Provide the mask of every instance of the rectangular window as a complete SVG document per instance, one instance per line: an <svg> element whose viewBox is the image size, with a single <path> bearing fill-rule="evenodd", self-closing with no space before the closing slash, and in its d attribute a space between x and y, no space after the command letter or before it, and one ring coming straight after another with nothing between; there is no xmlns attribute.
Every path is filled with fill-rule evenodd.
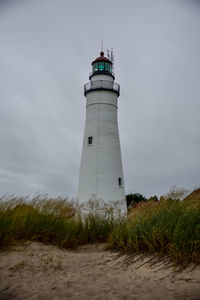
<svg viewBox="0 0 200 300"><path fill-rule="evenodd" d="M105 69L104 62L99 62L99 70L102 71Z"/></svg>
<svg viewBox="0 0 200 300"><path fill-rule="evenodd" d="M88 138L88 145L91 145L93 141L93 137L91 136L89 137Z"/></svg>
<svg viewBox="0 0 200 300"><path fill-rule="evenodd" d="M98 63L94 63L93 66L93 72L98 71Z"/></svg>
<svg viewBox="0 0 200 300"><path fill-rule="evenodd" d="M120 178L118 178L118 182L119 186L122 186L122 179Z"/></svg>
<svg viewBox="0 0 200 300"><path fill-rule="evenodd" d="M105 63L105 70L111 72L111 65L109 63Z"/></svg>

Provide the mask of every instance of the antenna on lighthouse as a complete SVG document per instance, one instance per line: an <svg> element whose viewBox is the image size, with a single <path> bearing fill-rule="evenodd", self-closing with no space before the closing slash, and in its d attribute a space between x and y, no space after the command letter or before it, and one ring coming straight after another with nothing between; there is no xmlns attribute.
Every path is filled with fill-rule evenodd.
<svg viewBox="0 0 200 300"><path fill-rule="evenodd" d="M110 54L111 50L109 49L107 49L107 56L110 61L111 59Z"/></svg>
<svg viewBox="0 0 200 300"><path fill-rule="evenodd" d="M111 48L111 54L110 55L111 61L114 65L114 55L113 48Z"/></svg>
<svg viewBox="0 0 200 300"><path fill-rule="evenodd" d="M108 59L112 62L112 71L114 71L114 56L113 47L110 48L112 49L107 49L107 55Z"/></svg>
<svg viewBox="0 0 200 300"><path fill-rule="evenodd" d="M109 49L107 49L107 56L110 61L114 64L114 55L113 48Z"/></svg>

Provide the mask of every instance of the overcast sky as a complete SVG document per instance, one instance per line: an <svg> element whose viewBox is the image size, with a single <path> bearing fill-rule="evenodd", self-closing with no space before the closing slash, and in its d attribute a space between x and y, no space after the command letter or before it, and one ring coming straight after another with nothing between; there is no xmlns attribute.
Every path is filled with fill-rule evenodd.
<svg viewBox="0 0 200 300"><path fill-rule="evenodd" d="M38 192L73 197L77 195L78 180L85 118L85 99L83 93L83 85L89 81L88 76L91 69L91 62L99 55L102 38L104 42L104 50L114 47L116 80L121 86L118 112L119 126L126 194L138 192L148 197L155 194L159 195L166 192L174 185L192 190L200 185L200 1L190 0L89 0L36 0L32 1L22 0L0 0L0 194L33 195Z"/></svg>

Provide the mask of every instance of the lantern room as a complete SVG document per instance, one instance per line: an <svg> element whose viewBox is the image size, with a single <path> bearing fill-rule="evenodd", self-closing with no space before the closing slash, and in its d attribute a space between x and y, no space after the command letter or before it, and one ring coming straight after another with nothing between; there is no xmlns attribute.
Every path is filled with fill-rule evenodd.
<svg viewBox="0 0 200 300"><path fill-rule="evenodd" d="M101 74L109 75L113 77L114 80L114 73L112 71L112 67L113 63L106 57L105 58L104 53L102 50L100 53L100 57L96 58L92 63L92 74L91 72L90 77L94 75Z"/></svg>

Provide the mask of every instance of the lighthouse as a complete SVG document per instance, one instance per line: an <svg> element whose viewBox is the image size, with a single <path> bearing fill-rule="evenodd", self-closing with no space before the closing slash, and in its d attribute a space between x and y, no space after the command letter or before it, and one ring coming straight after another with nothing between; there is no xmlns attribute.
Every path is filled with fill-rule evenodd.
<svg viewBox="0 0 200 300"><path fill-rule="evenodd" d="M117 109L118 111L118 98L120 94L120 85L114 82L115 78L113 71L113 55L104 56L104 52L102 50L99 56L91 63L92 67L92 71L89 76L89 82L84 85L84 94L86 98L86 111L85 128L83 142L79 181L78 196L80 202L87 202L93 195L97 200L102 198L105 202L112 201L119 201L126 210L125 197L124 180L123 173L118 124Z"/></svg>

